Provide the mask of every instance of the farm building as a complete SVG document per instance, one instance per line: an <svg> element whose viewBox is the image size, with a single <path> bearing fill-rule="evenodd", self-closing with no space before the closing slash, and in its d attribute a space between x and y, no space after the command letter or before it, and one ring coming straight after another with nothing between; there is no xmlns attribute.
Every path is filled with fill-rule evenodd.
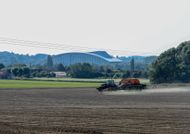
<svg viewBox="0 0 190 134"><path fill-rule="evenodd" d="M54 57L53 56L54 63L61 63L66 66L67 66L78 63L87 63L95 65L111 65L122 62L122 61L108 54L107 52L103 51L97 51L93 52L86 53L78 52L74 52L61 54Z"/></svg>
<svg viewBox="0 0 190 134"><path fill-rule="evenodd" d="M67 76L66 72L53 72L55 73L55 77L58 78L63 78Z"/></svg>

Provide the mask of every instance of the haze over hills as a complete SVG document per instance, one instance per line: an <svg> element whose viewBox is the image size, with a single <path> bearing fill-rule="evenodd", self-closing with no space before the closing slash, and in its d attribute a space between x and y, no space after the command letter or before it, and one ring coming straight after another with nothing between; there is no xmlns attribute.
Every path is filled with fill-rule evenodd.
<svg viewBox="0 0 190 134"><path fill-rule="evenodd" d="M6 52L0 52L0 63L2 63L7 66L12 64L16 64L37 65L42 65L46 64L47 58L48 55L46 54L27 55L12 53L14 52L10 52L4 51ZM122 60L123 63L129 63L133 57L137 63L141 63L150 64L158 57L156 56L130 56L128 57L116 57L121 60ZM92 53L100 55L104 57L113 57L113 56L108 54L107 52L103 51L97 51L93 52L90 53ZM56 60L56 62L58 57L59 59L59 55L53 55L53 60Z"/></svg>
<svg viewBox="0 0 190 134"><path fill-rule="evenodd" d="M9 52L0 52L0 63L2 63L7 66L7 65L16 64L24 64L28 65L32 64L35 65L39 64L40 65L44 64L47 58L47 55L45 54L28 55L17 54Z"/></svg>

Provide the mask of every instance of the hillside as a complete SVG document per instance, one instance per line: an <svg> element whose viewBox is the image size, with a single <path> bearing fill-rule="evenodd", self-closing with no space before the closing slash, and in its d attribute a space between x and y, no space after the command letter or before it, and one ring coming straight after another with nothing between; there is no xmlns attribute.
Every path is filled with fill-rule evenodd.
<svg viewBox="0 0 190 134"><path fill-rule="evenodd" d="M117 57L125 63L129 63L130 62L133 57L135 61L135 62L140 63L150 64L154 62L157 58L157 56L131 56L127 57Z"/></svg>
<svg viewBox="0 0 190 134"><path fill-rule="evenodd" d="M47 55L48 54L43 54L29 55L25 55L19 54L8 52L0 52L0 63L2 63L7 66L7 65L16 64L37 65L44 65L46 63ZM142 56L131 56L129 57L118 57L119 59L123 61L123 63L129 63L132 58L134 58L136 63L139 64L144 64L148 65L152 63L152 62L156 60L156 56L146 56L148 57ZM92 52L90 53L100 54L109 57L113 57L110 55L106 55L106 53L102 51L95 51L97 52ZM59 56L60 55L54 55L53 58L53 60L55 60L61 63Z"/></svg>
<svg viewBox="0 0 190 134"><path fill-rule="evenodd" d="M39 65L37 64L41 65L45 63L46 61L47 55L45 54L29 55L23 55L7 52L0 52L0 63L2 63L7 66L7 65L16 64L22 64L31 65L29 64L35 65Z"/></svg>

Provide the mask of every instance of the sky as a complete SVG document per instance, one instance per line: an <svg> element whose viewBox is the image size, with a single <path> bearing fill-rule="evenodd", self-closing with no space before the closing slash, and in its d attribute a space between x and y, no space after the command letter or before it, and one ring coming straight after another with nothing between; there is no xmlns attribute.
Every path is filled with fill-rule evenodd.
<svg viewBox="0 0 190 134"><path fill-rule="evenodd" d="M13 0L0 0L0 51L8 51L23 54L34 54L39 53L56 54L73 51L82 51L105 50L114 55L157 55L169 48L175 47L184 41L190 40L190 7L189 9L190 1L188 0Z"/></svg>

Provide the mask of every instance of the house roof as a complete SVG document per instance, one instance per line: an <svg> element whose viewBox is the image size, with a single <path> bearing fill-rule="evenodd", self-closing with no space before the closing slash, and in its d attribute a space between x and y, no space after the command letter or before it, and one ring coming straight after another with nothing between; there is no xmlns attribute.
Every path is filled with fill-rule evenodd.
<svg viewBox="0 0 190 134"><path fill-rule="evenodd" d="M106 52L104 51L97 51L93 52L86 52L88 53L82 52L72 52L61 54L61 55L76 54L82 54L92 56L97 57L104 60L108 62L123 62L121 60L110 55Z"/></svg>

